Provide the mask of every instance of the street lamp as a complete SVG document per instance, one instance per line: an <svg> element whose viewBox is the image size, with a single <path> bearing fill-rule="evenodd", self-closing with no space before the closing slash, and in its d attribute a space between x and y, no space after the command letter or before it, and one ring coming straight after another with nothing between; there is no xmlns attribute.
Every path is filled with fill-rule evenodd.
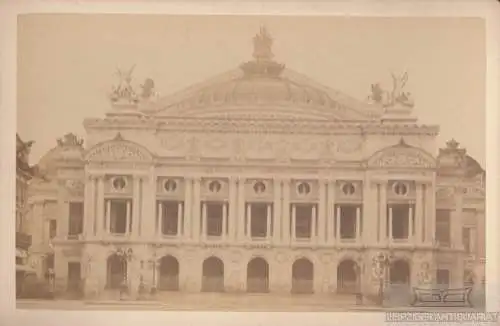
<svg viewBox="0 0 500 326"><path fill-rule="evenodd" d="M156 278L156 271L158 264L158 262L156 252L153 253L153 258L149 260L148 261L150 268L152 268L152 282L151 291L150 289L151 295L157 294L156 293L157 289Z"/></svg>
<svg viewBox="0 0 500 326"><path fill-rule="evenodd" d="M119 248L116 252L117 257L120 259L121 267L123 275L122 284L120 287L120 300L122 300L123 294L128 291L127 278L127 263L131 261L133 253L133 251L130 247L126 250Z"/></svg>
<svg viewBox="0 0 500 326"><path fill-rule="evenodd" d="M387 278L390 267L393 260L392 252L388 254L381 252L374 258L374 271L379 280L378 304L381 305L383 304L384 292L384 282Z"/></svg>

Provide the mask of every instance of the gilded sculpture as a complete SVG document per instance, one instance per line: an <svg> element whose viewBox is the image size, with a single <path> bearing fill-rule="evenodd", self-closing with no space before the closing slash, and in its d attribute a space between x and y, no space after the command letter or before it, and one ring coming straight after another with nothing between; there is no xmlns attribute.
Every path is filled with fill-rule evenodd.
<svg viewBox="0 0 500 326"><path fill-rule="evenodd" d="M404 72L401 76L396 76L393 72L391 75L393 83L392 91L387 91L383 89L379 82L371 85L371 94L369 97L370 100L385 107L391 107L401 105L408 107L413 108L414 104L411 93L404 91L404 87L405 87L408 80L408 73Z"/></svg>

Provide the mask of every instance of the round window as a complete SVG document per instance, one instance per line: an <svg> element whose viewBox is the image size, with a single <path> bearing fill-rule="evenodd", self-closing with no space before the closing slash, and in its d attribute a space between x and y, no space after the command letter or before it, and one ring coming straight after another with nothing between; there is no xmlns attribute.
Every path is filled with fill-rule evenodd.
<svg viewBox="0 0 500 326"><path fill-rule="evenodd" d="M299 184L297 188L298 193L302 195L306 195L310 193L311 189L310 185L307 183L302 182L302 183Z"/></svg>
<svg viewBox="0 0 500 326"><path fill-rule="evenodd" d="M175 191L177 187L177 183L173 180L167 180L164 185L164 189L168 192L173 192Z"/></svg>
<svg viewBox="0 0 500 326"><path fill-rule="evenodd" d="M124 178L122 177L117 177L113 179L112 184L114 189L117 190L123 190L126 186L126 182Z"/></svg>
<svg viewBox="0 0 500 326"><path fill-rule="evenodd" d="M353 195L355 192L355 186L351 183L346 183L342 185L342 192L346 195Z"/></svg>
<svg viewBox="0 0 500 326"><path fill-rule="evenodd" d="M395 194L402 196L404 196L408 194L408 186L405 184L401 182L396 182L394 185L394 190Z"/></svg>
<svg viewBox="0 0 500 326"><path fill-rule="evenodd" d="M222 186L220 182L218 181L211 181L209 185L209 190L213 193L217 193L221 190Z"/></svg>
<svg viewBox="0 0 500 326"><path fill-rule="evenodd" d="M266 188L265 184L263 182L259 181L254 184L253 188L256 194L264 193L265 192Z"/></svg>

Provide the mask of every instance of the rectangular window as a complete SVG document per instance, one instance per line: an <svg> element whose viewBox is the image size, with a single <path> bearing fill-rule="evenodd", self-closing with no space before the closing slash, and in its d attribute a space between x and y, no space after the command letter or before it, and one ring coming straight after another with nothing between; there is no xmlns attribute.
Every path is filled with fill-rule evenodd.
<svg viewBox="0 0 500 326"><path fill-rule="evenodd" d="M57 228L57 221L55 219L51 219L49 223L49 235L50 239L52 239L56 236Z"/></svg>
<svg viewBox="0 0 500 326"><path fill-rule="evenodd" d="M311 237L312 225L312 214L313 204L296 204L295 219L295 232L296 238L301 239L307 239Z"/></svg>
<svg viewBox="0 0 500 326"><path fill-rule="evenodd" d="M341 239L356 239L356 220L357 206L353 205L339 205L340 209L340 235Z"/></svg>
<svg viewBox="0 0 500 326"><path fill-rule="evenodd" d="M178 222L179 212L179 202L175 201L163 201L162 204L162 231L161 229L163 235L177 235L179 228Z"/></svg>
<svg viewBox="0 0 500 326"><path fill-rule="evenodd" d="M450 278L450 271L447 269L437 269L436 274L436 282L439 287L449 288Z"/></svg>
<svg viewBox="0 0 500 326"><path fill-rule="evenodd" d="M471 253L472 249L471 242L471 235L472 231L470 227L464 227L462 233L462 240L465 252L470 253Z"/></svg>
<svg viewBox="0 0 500 326"><path fill-rule="evenodd" d="M78 262L68 262L68 282L67 286L69 291L78 291L80 287L81 277L81 264Z"/></svg>
<svg viewBox="0 0 500 326"><path fill-rule="evenodd" d="M250 219L251 227L251 237L267 237L267 208L268 204L264 203L252 203L251 206L251 221Z"/></svg>
<svg viewBox="0 0 500 326"><path fill-rule="evenodd" d="M441 247L449 247L451 241L450 227L450 223L451 211L447 209L436 209L436 232L435 237Z"/></svg>
<svg viewBox="0 0 500 326"><path fill-rule="evenodd" d="M409 235L410 217L410 205L406 204L389 204L389 210L392 210L392 239L408 239Z"/></svg>
<svg viewBox="0 0 500 326"><path fill-rule="evenodd" d="M207 221L206 230L208 236L221 236L223 227L223 207L224 203L212 202L208 202L210 203L206 203L206 214Z"/></svg>
<svg viewBox="0 0 500 326"><path fill-rule="evenodd" d="M110 205L110 232L116 234L125 234L127 231L127 206L129 206L129 210L131 214L132 207L131 202L127 200L111 200Z"/></svg>
<svg viewBox="0 0 500 326"><path fill-rule="evenodd" d="M82 202L70 202L69 205L69 224L68 235L72 236L82 234L83 230L83 222L84 206Z"/></svg>

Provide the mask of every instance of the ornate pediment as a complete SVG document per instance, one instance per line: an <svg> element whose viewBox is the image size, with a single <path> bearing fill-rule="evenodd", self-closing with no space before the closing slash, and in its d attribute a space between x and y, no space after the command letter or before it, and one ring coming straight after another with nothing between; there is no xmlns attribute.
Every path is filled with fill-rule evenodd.
<svg viewBox="0 0 500 326"><path fill-rule="evenodd" d="M86 161L91 162L148 162L153 160L153 156L147 149L140 145L123 139L119 133L115 139L98 144L89 150L85 158Z"/></svg>
<svg viewBox="0 0 500 326"><path fill-rule="evenodd" d="M372 155L368 160L367 165L371 168L426 168L428 169L435 168L436 162L434 158L428 153L421 149L407 145L402 138L398 145L392 146L381 150Z"/></svg>

